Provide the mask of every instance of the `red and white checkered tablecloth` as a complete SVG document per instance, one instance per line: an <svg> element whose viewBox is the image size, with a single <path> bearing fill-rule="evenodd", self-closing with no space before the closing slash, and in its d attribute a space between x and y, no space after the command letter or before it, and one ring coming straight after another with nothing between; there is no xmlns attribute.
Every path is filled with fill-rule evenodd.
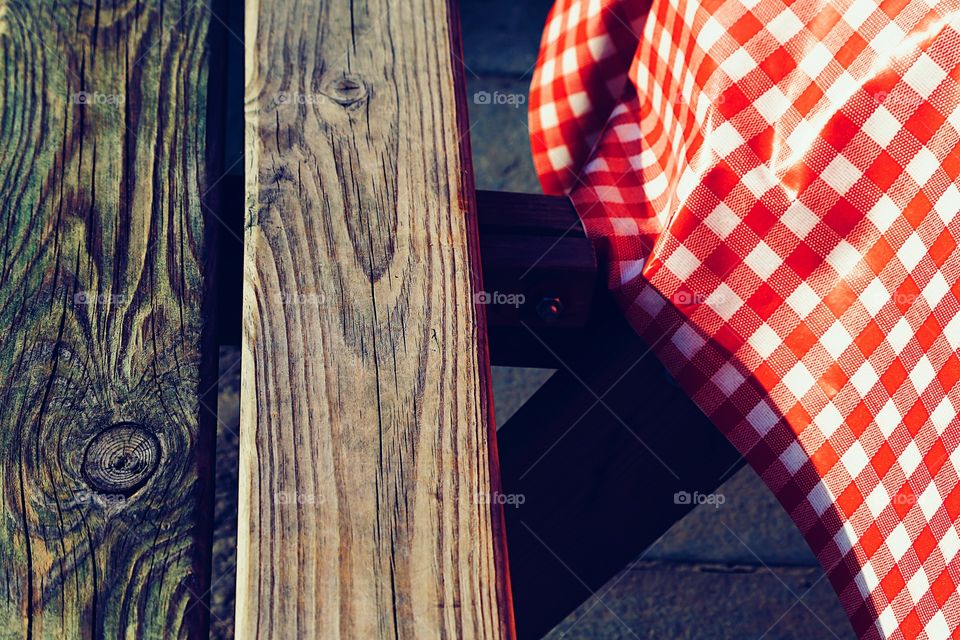
<svg viewBox="0 0 960 640"><path fill-rule="evenodd" d="M960 481L960 252L960 0L558 0L548 19L531 91L530 124L536 166L547 192L569 192L601 253L612 289L627 316L692 398L748 459L792 517L817 555L861 638L960 638Z"/></svg>

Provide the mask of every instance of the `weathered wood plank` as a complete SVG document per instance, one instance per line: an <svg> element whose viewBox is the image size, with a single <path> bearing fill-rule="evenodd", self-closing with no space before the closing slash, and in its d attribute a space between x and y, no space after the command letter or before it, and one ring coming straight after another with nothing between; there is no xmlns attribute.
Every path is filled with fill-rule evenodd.
<svg viewBox="0 0 960 640"><path fill-rule="evenodd" d="M0 636L33 638L204 637L208 612L203 602L209 583L209 474L214 426L202 399L215 384L216 355L204 324L211 241L203 213L206 177L216 163L206 137L209 10L193 0L139 0L99 2L8 0L0 3L0 159L0 230L0 443L3 514L0 541Z"/></svg>
<svg viewBox="0 0 960 640"><path fill-rule="evenodd" d="M480 285L479 253L462 81L457 18L444 0L287 0L261 3L247 0L247 215L244 305L237 633L239 637L370 638L499 638L513 636L501 507L488 497L499 491L483 310L473 302Z"/></svg>

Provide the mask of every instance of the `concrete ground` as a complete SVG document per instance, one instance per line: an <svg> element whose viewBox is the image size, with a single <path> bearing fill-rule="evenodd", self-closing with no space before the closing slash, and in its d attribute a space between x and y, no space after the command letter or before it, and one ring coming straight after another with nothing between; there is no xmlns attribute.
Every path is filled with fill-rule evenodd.
<svg viewBox="0 0 960 640"><path fill-rule="evenodd" d="M721 507L698 507L547 635L549 639L626 638L666 640L849 639L855 638L837 599L817 563L791 521L753 471L747 467L717 490L727 499ZM543 24L552 0L461 0L474 164L478 188L528 192L540 192L530 157L525 101ZM212 604L212 638L232 638L235 575L239 351L231 347L221 351L220 426L218 437L217 493ZM501 425L550 376L550 370L493 368L497 425ZM228 166L243 152L239 137L229 138L226 151ZM241 75L230 73L229 90L236 104L240 94ZM238 13L228 19L236 33L243 33ZM232 58L242 60L242 47L233 42ZM230 129L240 131L240 113L234 113ZM623 507L643 509L643 504Z"/></svg>

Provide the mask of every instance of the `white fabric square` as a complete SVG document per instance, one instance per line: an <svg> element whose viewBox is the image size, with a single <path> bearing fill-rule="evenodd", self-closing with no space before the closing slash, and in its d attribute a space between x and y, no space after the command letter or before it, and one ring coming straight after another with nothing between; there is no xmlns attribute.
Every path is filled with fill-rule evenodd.
<svg viewBox="0 0 960 640"><path fill-rule="evenodd" d="M630 260L628 261L618 261L620 272L621 285L625 284L632 281L641 274L644 264L644 260Z"/></svg>
<svg viewBox="0 0 960 640"><path fill-rule="evenodd" d="M957 417L957 412L950 401L949 397L944 397L930 415L930 421L937 430L938 434L942 435L944 432Z"/></svg>
<svg viewBox="0 0 960 640"><path fill-rule="evenodd" d="M781 462L791 475L795 475L803 465L807 462L809 458L806 453L797 441L793 441L783 452L779 458Z"/></svg>
<svg viewBox="0 0 960 640"><path fill-rule="evenodd" d="M810 50L803 55L798 64L799 69L812 79L817 79L828 65L834 60L834 56L828 48L821 42L817 42Z"/></svg>
<svg viewBox="0 0 960 640"><path fill-rule="evenodd" d="M797 399L801 399L815 384L815 380L803 362L799 362L783 377L782 382L787 388Z"/></svg>
<svg viewBox="0 0 960 640"><path fill-rule="evenodd" d="M548 158L553 168L557 170L568 168L572 166L573 162L571 155L567 147L564 145L562 146L554 147L548 151Z"/></svg>
<svg viewBox="0 0 960 640"><path fill-rule="evenodd" d="M725 239L736 227L740 223L740 219L726 203L720 202L703 221L720 239Z"/></svg>
<svg viewBox="0 0 960 640"><path fill-rule="evenodd" d="M575 74L580 67L578 59L576 47L571 47L565 50L561 58L561 70L564 75L568 75Z"/></svg>
<svg viewBox="0 0 960 640"><path fill-rule="evenodd" d="M716 129L709 138L711 142L712 147L721 158L727 156L744 143L743 137L730 122L724 122L716 128Z"/></svg>
<svg viewBox="0 0 960 640"><path fill-rule="evenodd" d="M953 317L944 329L944 335L951 347L955 350L960 349L960 314Z"/></svg>
<svg viewBox="0 0 960 640"><path fill-rule="evenodd" d="M780 182L777 179L772 173L769 168L764 165L760 165L749 172L742 177L741 182L758 200L772 188Z"/></svg>
<svg viewBox="0 0 960 640"><path fill-rule="evenodd" d="M869 459L865 451L859 441L855 441L841 457L840 461L852 478L856 478L859 474L869 463Z"/></svg>
<svg viewBox="0 0 960 640"><path fill-rule="evenodd" d="M960 191L955 184L951 183L934 205L934 209L945 225L949 224L957 215L960 210Z"/></svg>
<svg viewBox="0 0 960 640"><path fill-rule="evenodd" d="M878 625L883 637L887 638L892 636L899 627L899 623L891 605L887 606L877 619L877 625Z"/></svg>
<svg viewBox="0 0 960 640"><path fill-rule="evenodd" d="M731 79L732 81L737 82L757 67L757 63L751 55L743 47L739 47L735 52L723 59L719 66Z"/></svg>
<svg viewBox="0 0 960 640"><path fill-rule="evenodd" d="M895 21L889 21L870 41L870 47L875 51L881 54L885 54L894 49L903 42L906 34L898 25Z"/></svg>
<svg viewBox="0 0 960 640"><path fill-rule="evenodd" d="M859 296L859 300L869 312L871 316L875 317L878 313L890 300L890 295L886 287L880 279L874 278Z"/></svg>
<svg viewBox="0 0 960 640"><path fill-rule="evenodd" d="M902 454L897 458L901 468L908 477L912 475L915 470L919 467L922 462L922 456L915 441L911 440L909 444L905 448Z"/></svg>
<svg viewBox="0 0 960 640"><path fill-rule="evenodd" d="M711 309L726 321L729 321L733 316L743 305L743 300L725 283L720 283L714 291L707 298L707 303Z"/></svg>
<svg viewBox="0 0 960 640"><path fill-rule="evenodd" d="M888 399L883 408L879 411L875 417L875 422L885 437L888 439L893 432L902 422L902 417L896 405L892 399Z"/></svg>
<svg viewBox="0 0 960 640"><path fill-rule="evenodd" d="M943 500L935 483L931 482L918 498L918 504L927 521L932 521L933 517L943 504Z"/></svg>
<svg viewBox="0 0 960 640"><path fill-rule="evenodd" d="M698 258L683 245L678 245L666 260L665 264L676 277L681 281L687 279L701 264Z"/></svg>
<svg viewBox="0 0 960 640"><path fill-rule="evenodd" d="M845 240L840 240L836 247L827 255L826 260L838 273L842 277L848 275L860 261L862 257L855 247Z"/></svg>
<svg viewBox="0 0 960 640"><path fill-rule="evenodd" d="M909 373L909 377L918 393L922 393L936 376L936 373L927 356L923 355Z"/></svg>
<svg viewBox="0 0 960 640"><path fill-rule="evenodd" d="M823 482L818 482L807 496L807 499L819 517L833 504L833 496Z"/></svg>
<svg viewBox="0 0 960 640"><path fill-rule="evenodd" d="M559 122L558 114L555 103L551 102L548 102L541 106L538 112L540 120L541 126L546 129L558 126Z"/></svg>
<svg viewBox="0 0 960 640"><path fill-rule="evenodd" d="M723 26L711 15L698 32L696 37L697 43L704 51L708 51L726 32Z"/></svg>
<svg viewBox="0 0 960 640"><path fill-rule="evenodd" d="M950 627L942 610L938 610L931 618L924 628L926 635L929 640L948 640L952 637Z"/></svg>
<svg viewBox="0 0 960 640"><path fill-rule="evenodd" d="M940 166L938 158L924 145L911 160L904 169L918 185L923 185L927 183Z"/></svg>
<svg viewBox="0 0 960 640"><path fill-rule="evenodd" d="M869 560L862 566L861 570L855 578L855 582L862 597L865 598L880 584Z"/></svg>
<svg viewBox="0 0 960 640"><path fill-rule="evenodd" d="M794 310L801 319L805 318L819 304L820 299L811 287L805 282L801 282L793 292L786 300L786 304Z"/></svg>
<svg viewBox="0 0 960 640"><path fill-rule="evenodd" d="M767 24L767 29L781 45L786 43L804 28L804 25L796 15L791 8L787 8Z"/></svg>
<svg viewBox="0 0 960 640"><path fill-rule="evenodd" d="M890 112L886 107L879 105L865 122L863 126L863 131L881 147L887 147L901 129L901 124Z"/></svg>
<svg viewBox="0 0 960 640"><path fill-rule="evenodd" d="M751 347L753 347L761 357L766 360L779 347L782 342L779 336L768 324L764 323L752 334L748 341Z"/></svg>
<svg viewBox="0 0 960 640"><path fill-rule="evenodd" d="M687 324L682 324L674 334L671 339L676 348L688 359L692 358L706 343L704 338Z"/></svg>
<svg viewBox="0 0 960 640"><path fill-rule="evenodd" d="M636 219L628 217L616 217L609 220L614 232L619 236L631 236L639 234L639 227ZM642 267L643 261L639 261Z"/></svg>
<svg viewBox="0 0 960 640"><path fill-rule="evenodd" d="M890 503L890 496L883 484L879 483L864 500L874 520L878 518L883 511Z"/></svg>
<svg viewBox="0 0 960 640"><path fill-rule="evenodd" d="M897 257L903 264L904 268L908 271L912 271L920 262L927 253L927 249L923 242L917 234L913 232L897 252Z"/></svg>
<svg viewBox="0 0 960 640"><path fill-rule="evenodd" d="M865 361L850 379L850 382L858 392L862 396L866 395L876 384L879 380L879 376L869 361Z"/></svg>
<svg viewBox="0 0 960 640"><path fill-rule="evenodd" d="M947 72L926 53L921 53L917 59L906 71L903 75L903 80L924 99L928 98L942 81L947 77Z"/></svg>
<svg viewBox="0 0 960 640"><path fill-rule="evenodd" d="M873 0L854 0L843 14L843 18L855 31L877 10L877 6Z"/></svg>
<svg viewBox="0 0 960 640"><path fill-rule="evenodd" d="M950 526L945 532L941 538L938 546L943 556L946 563L950 563L960 550L960 537L954 527Z"/></svg>
<svg viewBox="0 0 960 640"><path fill-rule="evenodd" d="M918 602L928 590L930 586L930 580L921 566L917 571L910 579L907 583L907 589L914 601L914 602Z"/></svg>
<svg viewBox="0 0 960 640"><path fill-rule="evenodd" d="M585 114L591 109L592 105L588 95L584 92L578 92L569 96L567 100L572 112L574 116L579 117Z"/></svg>
<svg viewBox="0 0 960 640"><path fill-rule="evenodd" d="M890 551L895 561L899 562L911 547L911 542L910 537L902 521L886 536L886 544Z"/></svg>
<svg viewBox="0 0 960 640"><path fill-rule="evenodd" d="M754 106L761 115L769 124L773 124L779 120L791 107L791 102L775 84L774 86L753 102ZM793 15L788 9L785 13L789 13Z"/></svg>
<svg viewBox="0 0 960 640"><path fill-rule="evenodd" d="M541 87L544 87L552 83L556 76L556 65L555 60L552 58L545 61L540 68L540 74L539 79Z"/></svg>
<svg viewBox="0 0 960 640"><path fill-rule="evenodd" d="M654 318L667 305L666 301L660 293L655 289L649 285L642 288L634 303L641 307L646 312Z"/></svg>
<svg viewBox="0 0 960 640"><path fill-rule="evenodd" d="M591 38L587 42L587 46L594 61L599 61L611 55L615 52L615 47L611 37L604 33L604 34Z"/></svg>
<svg viewBox="0 0 960 640"><path fill-rule="evenodd" d="M884 194L867 214L868 219L870 219L881 233L886 232L892 225L896 221L901 218L901 210L888 195Z"/></svg>
<svg viewBox="0 0 960 640"><path fill-rule="evenodd" d="M839 358L842 353L853 343L853 338L840 321L836 321L822 336L819 341L820 343L834 359Z"/></svg>
<svg viewBox="0 0 960 640"><path fill-rule="evenodd" d="M766 401L760 401L746 416L748 423L753 427L760 437L766 436L769 431L778 423L779 419L775 411L769 405Z"/></svg>
<svg viewBox="0 0 960 640"><path fill-rule="evenodd" d="M906 318L901 317L899 321L894 326L887 334L887 341L898 355L902 352L913 336L913 330Z"/></svg>
<svg viewBox="0 0 960 640"><path fill-rule="evenodd" d="M742 373L727 361L710 380L728 397L732 396L735 392L741 386L745 379Z"/></svg>
<svg viewBox="0 0 960 640"><path fill-rule="evenodd" d="M782 260L777 253L761 240L754 249L747 256L744 261L761 279L768 280L777 269L782 264Z"/></svg>
<svg viewBox="0 0 960 640"><path fill-rule="evenodd" d="M862 172L842 155L837 155L823 170L820 177L840 195L844 195L862 176Z"/></svg>
<svg viewBox="0 0 960 640"><path fill-rule="evenodd" d="M833 434L844 422L844 417L832 402L827 404L813 420L814 424L818 427L825 438L830 438Z"/></svg>
<svg viewBox="0 0 960 640"><path fill-rule="evenodd" d="M781 217L780 221L795 235L801 239L805 238L819 221L819 217L815 214L801 202L795 199Z"/></svg>

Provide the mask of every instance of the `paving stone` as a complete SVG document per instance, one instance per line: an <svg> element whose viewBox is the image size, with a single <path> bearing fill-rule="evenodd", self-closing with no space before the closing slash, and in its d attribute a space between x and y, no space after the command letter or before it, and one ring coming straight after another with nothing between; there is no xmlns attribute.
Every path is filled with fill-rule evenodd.
<svg viewBox="0 0 960 640"><path fill-rule="evenodd" d="M552 0L462 0L460 4L465 56L469 77L496 75L518 77L531 75L535 65L542 33Z"/></svg>
<svg viewBox="0 0 960 640"><path fill-rule="evenodd" d="M553 370L543 369L508 367L492 367L492 380L495 409L495 421L497 428L501 427L549 378L553 374Z"/></svg>
<svg viewBox="0 0 960 640"><path fill-rule="evenodd" d="M716 491L718 505L702 504L673 526L645 555L645 559L698 562L758 563L817 566L817 560L786 512L752 468L746 467L739 471Z"/></svg>
<svg viewBox="0 0 960 640"><path fill-rule="evenodd" d="M546 636L548 640L626 639L647 640L802 640L821 639L854 640L855 636L829 583L818 568L766 568L654 563L641 563L621 573Z"/></svg>
<svg viewBox="0 0 960 640"><path fill-rule="evenodd" d="M468 100L471 128L470 132L474 169L477 188L482 189L534 193L543 193L534 169L530 147L526 100L530 84L526 81L492 78L468 79Z"/></svg>

